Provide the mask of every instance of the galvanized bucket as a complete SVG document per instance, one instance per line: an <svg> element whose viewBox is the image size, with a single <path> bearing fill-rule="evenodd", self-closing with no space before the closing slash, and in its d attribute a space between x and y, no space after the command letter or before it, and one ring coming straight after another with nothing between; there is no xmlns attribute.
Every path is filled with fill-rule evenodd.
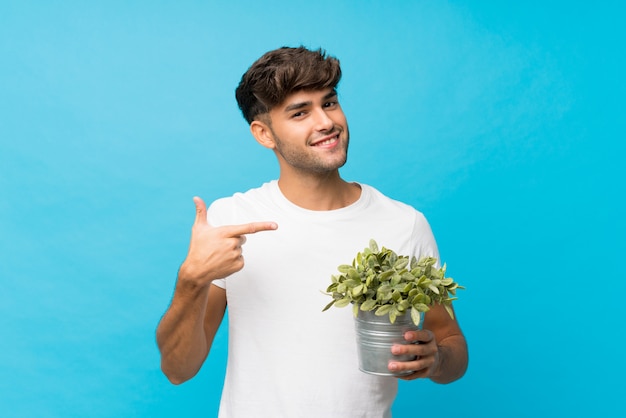
<svg viewBox="0 0 626 418"><path fill-rule="evenodd" d="M411 374L411 371L397 372L391 372L388 368L389 361L409 361L414 360L416 356L402 355L395 355L391 353L392 344L410 344L404 338L404 332L419 330L423 321L423 312L419 327L415 325L408 314L398 316L393 324L390 321L388 315L376 316L373 311L359 311L355 321L357 344L360 370L366 373L381 376L399 376Z"/></svg>

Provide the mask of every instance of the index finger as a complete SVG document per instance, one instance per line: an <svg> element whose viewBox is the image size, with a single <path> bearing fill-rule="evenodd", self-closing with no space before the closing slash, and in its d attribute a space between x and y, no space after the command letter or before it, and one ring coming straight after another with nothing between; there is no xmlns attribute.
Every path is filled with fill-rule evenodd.
<svg viewBox="0 0 626 418"><path fill-rule="evenodd" d="M407 341L416 342L427 343L434 340L434 335L432 331L424 329L414 331L409 331L405 333L405 338Z"/></svg>
<svg viewBox="0 0 626 418"><path fill-rule="evenodd" d="M258 232L265 231L274 230L278 228L278 225L274 222L254 222L250 223L237 225L230 225L221 227L225 230L226 235L232 237L249 234L253 234Z"/></svg>

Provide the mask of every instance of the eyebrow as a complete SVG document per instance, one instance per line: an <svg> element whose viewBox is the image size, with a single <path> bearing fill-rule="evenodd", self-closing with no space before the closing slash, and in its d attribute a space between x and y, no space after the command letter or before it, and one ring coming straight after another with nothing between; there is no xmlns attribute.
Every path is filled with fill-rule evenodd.
<svg viewBox="0 0 626 418"><path fill-rule="evenodd" d="M300 109L312 105L312 101L306 101L308 102L303 102L293 103L287 106L284 110L284 112L289 112ZM322 100L324 101L337 96L337 92L334 88L331 91L324 96L323 96Z"/></svg>

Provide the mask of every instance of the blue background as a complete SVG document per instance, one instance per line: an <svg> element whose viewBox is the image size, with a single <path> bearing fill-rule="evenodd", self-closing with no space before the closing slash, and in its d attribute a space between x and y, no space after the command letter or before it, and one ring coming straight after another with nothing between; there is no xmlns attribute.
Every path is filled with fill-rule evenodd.
<svg viewBox="0 0 626 418"><path fill-rule="evenodd" d="M323 47L341 59L344 75L339 94L352 131L350 159L342 174L347 179L368 183L424 212L430 221L451 276L466 287L455 308L470 345L471 365L463 380L442 387L427 381L402 383L393 416L424 416L445 410L446 415L476 417L623 416L624 328L619 307L624 291L625 224L624 219L625 84L624 5L617 1L531 1L521 2L442 1L358 1L319 0L314 2L246 1L118 1L96 2L2 0L0 8L0 410L4 417L143 417L216 416L225 363L226 331L221 328L207 363L196 378L176 388L160 372L154 330L171 297L178 266L185 256L194 212L192 197L200 194L207 202L277 177L274 154L256 145L237 109L233 93L240 76L259 55L281 45Z"/></svg>

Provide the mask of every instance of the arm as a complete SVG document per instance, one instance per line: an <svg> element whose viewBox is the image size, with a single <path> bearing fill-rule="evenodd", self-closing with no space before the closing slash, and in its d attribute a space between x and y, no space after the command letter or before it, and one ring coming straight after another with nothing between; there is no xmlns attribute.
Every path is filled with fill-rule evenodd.
<svg viewBox="0 0 626 418"><path fill-rule="evenodd" d="M206 206L200 198L194 198L196 209L196 219L192 229L191 240L187 256L180 268L172 302L157 327L157 342L161 355L161 369L172 383L179 384L193 377L198 371L207 357L215 335L223 318L227 303L225 290L211 284L215 280L224 278L242 269L244 265L242 246L246 240L245 235L260 231L277 229L277 225L272 222L263 222L217 227L210 226L207 217Z"/></svg>
<svg viewBox="0 0 626 418"><path fill-rule="evenodd" d="M183 383L196 375L208 355L215 335L222 321L226 306L226 297L225 290L213 285L206 287L198 288L179 277L174 295L170 306L161 320L157 329L157 342L161 355L161 369L171 382L175 384Z"/></svg>
<svg viewBox="0 0 626 418"><path fill-rule="evenodd" d="M418 356L417 360L405 362L394 362L389 365L390 370L397 371L411 370L416 372L410 375L401 377L406 380L412 380L418 378L428 378L437 383L450 383L462 377L467 369L468 361L468 353L466 341L456 320L451 318L443 306L435 305L426 314L422 331L408 332L404 335L407 341L419 341L419 344L396 345L392 346L392 354L412 354Z"/></svg>

